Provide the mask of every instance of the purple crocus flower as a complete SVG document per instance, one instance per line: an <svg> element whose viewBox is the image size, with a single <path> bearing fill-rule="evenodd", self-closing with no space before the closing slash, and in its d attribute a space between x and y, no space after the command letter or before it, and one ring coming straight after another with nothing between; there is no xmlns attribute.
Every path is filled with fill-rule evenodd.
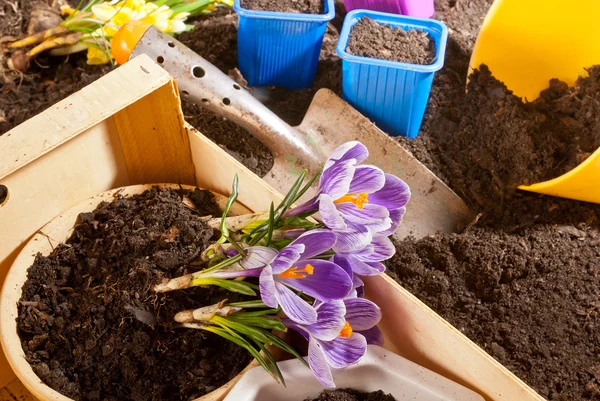
<svg viewBox="0 0 600 401"><path fill-rule="evenodd" d="M287 316L294 321L301 324L311 324L317 322L317 314L316 309L292 290L300 291L319 301L326 302L343 299L352 289L352 280L345 270L330 261L318 259L311 259L329 250L335 245L337 235L329 230L321 229L315 229L303 234L279 252L262 270L260 274L260 286L261 298L266 305L272 308L280 307Z"/></svg>
<svg viewBox="0 0 600 401"><path fill-rule="evenodd" d="M379 234L374 235L370 243L360 250L348 252L344 247L337 247L340 243L338 235L338 243L333 248L336 254L331 261L345 269L348 274L352 273L363 276L371 276L378 275L384 272L386 268L381 262L391 258L395 253L395 247L389 238L384 235Z"/></svg>
<svg viewBox="0 0 600 401"><path fill-rule="evenodd" d="M364 334L366 332L368 336L372 337L371 333L381 318L380 309L373 302L360 298L353 298L340 301L335 301L326 303L316 302L315 306L318 316L317 323L306 325L299 324L288 319L284 319L283 323L288 327L298 332L309 341L307 359L310 367L318 381L326 387L336 387L331 373L331 368L344 368L357 362L366 352L368 341Z"/></svg>
<svg viewBox="0 0 600 401"><path fill-rule="evenodd" d="M310 211L318 210L325 225L336 232L342 232L349 236L354 232L360 232L362 237L359 245L370 242L365 227L371 233L380 233L386 235L393 233L400 223L410 196L410 191L405 182L390 174L386 174L377 167L370 165L358 165L368 157L368 149L359 142L354 141L343 144L335 150L325 163L317 193L314 198L290 211L287 215L297 215Z"/></svg>

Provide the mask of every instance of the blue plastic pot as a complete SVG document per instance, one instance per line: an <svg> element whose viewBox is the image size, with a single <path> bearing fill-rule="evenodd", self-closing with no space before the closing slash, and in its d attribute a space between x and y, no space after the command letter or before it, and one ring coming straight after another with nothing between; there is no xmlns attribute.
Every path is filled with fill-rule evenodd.
<svg viewBox="0 0 600 401"><path fill-rule="evenodd" d="M235 0L234 9L238 14L239 18L238 37L238 67L250 86L278 86L290 89L300 89L310 87L314 81L320 52L327 22L335 17L334 0L324 0L324 14L279 13L281 12L248 10L241 7L240 0Z"/></svg>
<svg viewBox="0 0 600 401"><path fill-rule="evenodd" d="M370 119L382 130L393 136L403 135L412 138L418 135L429 96L434 75L443 66L447 37L447 27L439 21L364 10L354 10L346 15L336 52L343 60L343 95L345 100ZM417 29L428 33L434 39L436 51L434 64L420 65L390 61L350 55L346 50L352 27L363 17L369 17L378 22L407 30Z"/></svg>

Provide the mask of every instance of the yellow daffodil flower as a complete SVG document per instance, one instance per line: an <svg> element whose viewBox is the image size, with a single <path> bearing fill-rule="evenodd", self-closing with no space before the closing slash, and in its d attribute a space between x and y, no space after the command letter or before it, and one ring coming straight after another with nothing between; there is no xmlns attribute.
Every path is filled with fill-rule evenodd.
<svg viewBox="0 0 600 401"><path fill-rule="evenodd" d="M107 51L103 51L95 47L88 47L87 56L87 63L91 65L100 65L109 63L110 61L109 53Z"/></svg>

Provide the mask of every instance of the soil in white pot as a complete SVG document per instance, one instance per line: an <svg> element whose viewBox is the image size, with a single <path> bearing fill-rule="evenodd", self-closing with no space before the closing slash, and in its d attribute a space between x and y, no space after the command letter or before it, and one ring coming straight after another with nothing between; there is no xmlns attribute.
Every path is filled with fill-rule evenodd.
<svg viewBox="0 0 600 401"><path fill-rule="evenodd" d="M66 243L59 246L47 257L38 255L28 274L19 306L18 328L26 358L42 381L61 393L76 400L187 400L206 394L224 384L237 375L252 360L246 351L214 334L196 330L178 328L173 319L176 312L215 303L225 298L235 301L239 296L214 288L196 288L162 294L152 292L152 287L163 278L179 276L191 270L190 264L217 234L200 220L200 216L220 214L210 192L197 190L193 193L156 188L128 198L117 197L112 203L103 202L93 212L80 214L73 233ZM181 198L185 192L195 203L197 210L185 206Z"/></svg>

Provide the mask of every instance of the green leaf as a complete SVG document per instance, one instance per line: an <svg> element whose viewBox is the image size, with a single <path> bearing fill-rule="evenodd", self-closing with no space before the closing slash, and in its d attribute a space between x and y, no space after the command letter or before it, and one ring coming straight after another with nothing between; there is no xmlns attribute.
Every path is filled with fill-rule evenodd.
<svg viewBox="0 0 600 401"><path fill-rule="evenodd" d="M273 345L287 352L295 357L301 361L305 366L309 366L305 359L292 347L283 340L277 336L271 333L266 334L270 340Z"/></svg>
<svg viewBox="0 0 600 401"><path fill-rule="evenodd" d="M174 15L184 12L187 12L192 14L197 11L201 9L214 2L214 0L201 0L197 1L176 5L171 7L173 11Z"/></svg>
<svg viewBox="0 0 600 401"><path fill-rule="evenodd" d="M268 330L276 330L286 332L286 326L280 321L258 316L247 316L236 314L226 317L230 321L246 325L249 325L257 327Z"/></svg>
<svg viewBox="0 0 600 401"><path fill-rule="evenodd" d="M223 212L220 226L220 230L222 234L221 239L217 242L222 243L229 237L229 232L226 226L226 218L228 214L230 209L237 199L239 194L238 177L237 172L234 176L232 187L232 192L227 202Z"/></svg>
<svg viewBox="0 0 600 401"><path fill-rule="evenodd" d="M253 288L250 287L250 284L243 281L229 280L210 277L203 277L199 278L192 278L190 285L192 286L213 285L221 287L226 289L232 292L253 296L257 295Z"/></svg>
<svg viewBox="0 0 600 401"><path fill-rule="evenodd" d="M262 344L261 343L254 340L254 341L261 350L267 357L269 360L272 367L272 372L278 377L282 385L285 386L285 381L280 370L278 365L273 356L267 348Z"/></svg>
<svg viewBox="0 0 600 401"><path fill-rule="evenodd" d="M279 313L280 309L279 308L277 309L268 309L260 311L248 312L239 312L235 315L248 316L261 316L275 314Z"/></svg>
<svg viewBox="0 0 600 401"><path fill-rule="evenodd" d="M266 247L270 246L274 228L275 222L275 217L274 206L273 202L271 202L269 214L268 227L266 242Z"/></svg>
<svg viewBox="0 0 600 401"><path fill-rule="evenodd" d="M250 301L244 301L240 302L228 303L229 306L244 308L265 308L267 307L262 301L258 300L254 300Z"/></svg>
<svg viewBox="0 0 600 401"><path fill-rule="evenodd" d="M306 184L296 195L291 203L292 204L299 200L307 191L313 184L315 181L322 173L324 166L321 166L321 167Z"/></svg>
<svg viewBox="0 0 600 401"><path fill-rule="evenodd" d="M243 256L239 254L224 260L206 269L199 272L198 273L202 274L212 272L232 265L242 260Z"/></svg>

